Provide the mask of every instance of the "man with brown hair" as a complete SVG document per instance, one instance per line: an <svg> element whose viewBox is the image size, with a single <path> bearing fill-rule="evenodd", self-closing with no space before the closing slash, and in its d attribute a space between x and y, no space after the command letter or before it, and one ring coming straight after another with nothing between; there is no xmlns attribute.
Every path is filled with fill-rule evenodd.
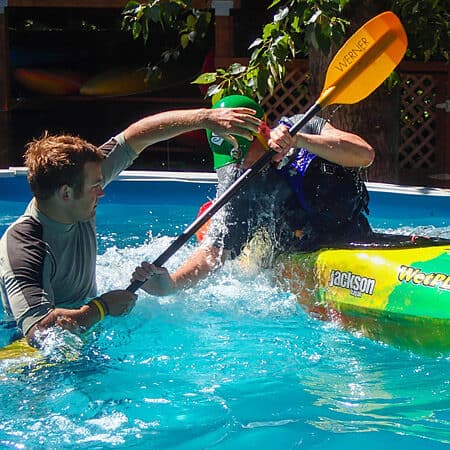
<svg viewBox="0 0 450 450"><path fill-rule="evenodd" d="M46 134L40 139L28 144L25 156L29 183L34 196L23 215L7 229L0 241L0 292L4 309L15 321L17 326L30 343L38 346L40 333L55 326L77 332L85 330L108 315L119 316L126 313L134 306L137 296L127 290L116 290L97 296L96 287L96 262L97 248L95 222L95 214L99 198L104 196L103 188L123 170L127 168L145 148L159 141L165 140L188 131L205 128L211 129L235 146L235 134L252 140L252 135L257 132L260 121L249 108L229 108L220 110L202 109L168 111L146 117L133 124L99 148L77 137L64 135L54 136Z"/></svg>

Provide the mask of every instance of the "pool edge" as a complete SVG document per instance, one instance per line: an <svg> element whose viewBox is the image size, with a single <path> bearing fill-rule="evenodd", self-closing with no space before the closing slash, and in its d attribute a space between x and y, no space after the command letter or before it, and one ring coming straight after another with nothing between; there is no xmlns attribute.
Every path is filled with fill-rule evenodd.
<svg viewBox="0 0 450 450"><path fill-rule="evenodd" d="M160 171L125 170L118 176L117 181L173 181L203 183L217 183L217 173L205 172L182 172ZM450 189L421 186L412 186L387 183L373 182L365 182L369 191L378 192L394 193L412 195L441 196L450 197ZM26 176L28 170L24 167L10 167L7 169L0 169L0 178L6 178L18 176Z"/></svg>

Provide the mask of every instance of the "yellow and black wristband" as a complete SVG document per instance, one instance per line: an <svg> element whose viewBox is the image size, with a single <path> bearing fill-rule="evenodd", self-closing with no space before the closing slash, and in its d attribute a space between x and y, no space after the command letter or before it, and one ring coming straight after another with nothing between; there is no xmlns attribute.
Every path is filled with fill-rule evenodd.
<svg viewBox="0 0 450 450"><path fill-rule="evenodd" d="M89 303L90 304L94 304L98 311L100 316L99 321L102 321L106 315L109 315L109 309L107 305L101 298L102 297L97 297L92 299Z"/></svg>

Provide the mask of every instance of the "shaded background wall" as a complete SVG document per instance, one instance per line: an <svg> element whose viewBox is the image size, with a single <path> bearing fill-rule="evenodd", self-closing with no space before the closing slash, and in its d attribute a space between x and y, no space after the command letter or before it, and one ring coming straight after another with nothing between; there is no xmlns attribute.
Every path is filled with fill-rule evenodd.
<svg viewBox="0 0 450 450"><path fill-rule="evenodd" d="M150 92L134 94L85 96L77 95L44 95L27 88L17 80L16 69L21 68L69 69L80 73L83 82L111 67L144 66L176 37L168 35L152 35L147 46L140 40L134 41L129 32L121 30L121 13L125 2L114 0L81 0L77 2L66 0L10 0L0 17L0 167L23 164L22 156L25 143L41 135L45 129L53 133L65 132L79 135L98 145L137 119L147 114L174 108L210 106L199 87L189 83L202 71L212 70L217 66L224 67L235 61L246 63L248 56L248 46L261 31L261 25L271 17L259 0L224 2L197 1L210 7L212 3L233 3L234 8L215 17L215 24L203 44L187 54L179 64L170 68L160 82L151 86ZM450 187L450 162L449 115L444 108L448 97L449 74L447 65L442 63L417 64L409 62L401 64L402 89L400 109L397 122L400 137L398 159L395 163L397 178L387 181L445 187ZM144 153L133 167L137 169L166 170L212 171L212 160L203 132L196 132L153 146L152 151ZM273 124L280 115L304 111L311 102L308 89L309 70L307 61L299 60L292 65L283 84L277 87L273 96L265 98L263 104ZM57 3L60 7L43 7ZM215 47L215 55L210 53Z"/></svg>

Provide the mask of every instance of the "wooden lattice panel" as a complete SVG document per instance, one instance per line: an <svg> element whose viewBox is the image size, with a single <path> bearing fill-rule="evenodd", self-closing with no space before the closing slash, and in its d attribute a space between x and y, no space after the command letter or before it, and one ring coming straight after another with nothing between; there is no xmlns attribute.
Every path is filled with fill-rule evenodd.
<svg viewBox="0 0 450 450"><path fill-rule="evenodd" d="M426 74L404 74L402 77L402 96L400 122L400 133L401 139L399 151L399 167L406 169L427 169L434 168L436 160L436 141L435 137L436 121L435 113L433 109L436 94L435 89L435 84L432 75Z"/></svg>
<svg viewBox="0 0 450 450"><path fill-rule="evenodd" d="M436 146L435 131L436 125L434 107L436 92L433 76L429 74L402 74L402 90L400 128L401 141L399 151L399 167L405 169L428 169L434 167L436 158ZM286 74L284 83L277 85L272 96L268 95L263 99L262 104L267 114L269 124L273 126L282 115L290 115L305 111L310 104L310 98L308 90L308 73L299 68L294 68Z"/></svg>
<svg viewBox="0 0 450 450"><path fill-rule="evenodd" d="M273 93L266 96L262 101L262 105L267 115L267 120L270 126L276 124L281 116L290 116L299 113L304 112L310 104L310 98L308 90L308 73L296 67L289 71L286 75L283 83L276 86Z"/></svg>

